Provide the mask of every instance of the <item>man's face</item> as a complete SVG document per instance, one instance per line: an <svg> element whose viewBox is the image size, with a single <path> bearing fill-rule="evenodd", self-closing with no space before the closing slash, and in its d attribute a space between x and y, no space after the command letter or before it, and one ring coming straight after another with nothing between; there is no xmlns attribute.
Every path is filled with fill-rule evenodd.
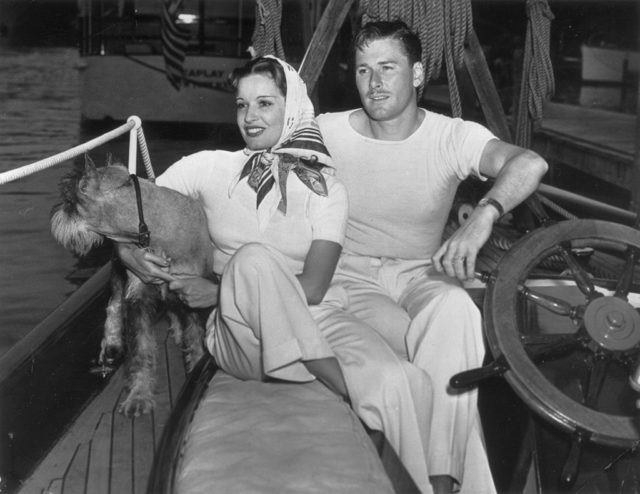
<svg viewBox="0 0 640 494"><path fill-rule="evenodd" d="M356 51L355 58L355 74L356 84L364 109L371 119L378 121L392 120L400 116L408 109L417 107L415 88L421 84L423 76L422 66L419 62L411 65L400 41L390 38L386 38L372 41L361 49Z"/></svg>

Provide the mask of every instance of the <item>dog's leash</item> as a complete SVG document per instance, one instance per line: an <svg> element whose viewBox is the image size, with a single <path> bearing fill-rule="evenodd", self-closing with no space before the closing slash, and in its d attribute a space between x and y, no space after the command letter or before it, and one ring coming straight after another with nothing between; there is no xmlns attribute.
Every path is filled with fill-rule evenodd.
<svg viewBox="0 0 640 494"><path fill-rule="evenodd" d="M130 175L134 185L139 221L139 230L137 235L138 241L138 245L143 248L149 247L150 241L150 232L144 220L142 201L140 187L138 177L134 174ZM117 368L112 360L94 365L90 370L90 373L100 375L103 379L114 372Z"/></svg>
<svg viewBox="0 0 640 494"><path fill-rule="evenodd" d="M144 220L143 211L142 201L139 182L138 177L134 174L129 175L133 181L136 197L139 221L138 244L143 248L149 247L150 242L150 233L148 228Z"/></svg>

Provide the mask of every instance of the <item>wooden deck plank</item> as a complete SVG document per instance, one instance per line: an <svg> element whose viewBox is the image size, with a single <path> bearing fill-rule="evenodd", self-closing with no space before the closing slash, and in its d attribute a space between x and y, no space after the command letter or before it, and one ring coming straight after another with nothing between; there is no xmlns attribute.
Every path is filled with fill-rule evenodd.
<svg viewBox="0 0 640 494"><path fill-rule="evenodd" d="M175 400L180 389L185 382L186 376L182 352L178 349L169 330L167 330L166 335L159 344L158 381L156 392L156 407L154 411L154 422L153 427L154 443L154 451L160 440L162 429L168 418L171 410L175 404Z"/></svg>
<svg viewBox="0 0 640 494"><path fill-rule="evenodd" d="M88 469L90 457L90 443L83 443L78 445L76 452L71 461L69 467L65 473L64 484L64 493L82 493L93 492L88 490L87 478L88 474Z"/></svg>
<svg viewBox="0 0 640 494"><path fill-rule="evenodd" d="M169 367L164 363L159 364L157 401L154 413L133 419L122 416L116 409L123 397L124 377L122 368L118 369L102 392L89 404L20 489L19 494L39 494L43 493L78 494L86 492L93 494L133 494L145 492L156 446L168 415L171 402L169 389L181 385L185 376L181 353L170 338L166 347L167 356L159 357L165 362L169 362ZM87 491L83 488L84 482L77 481L82 463L73 456L78 451L82 452L89 463L85 462ZM157 330L158 344L162 349L167 338L166 325L160 325ZM73 482L66 478L65 474L73 476ZM173 389L171 393L177 393L178 389Z"/></svg>
<svg viewBox="0 0 640 494"><path fill-rule="evenodd" d="M110 442L112 413L103 413L96 426L94 434L91 440L91 461L89 465L88 485L90 486L91 494L109 494L109 469L111 454Z"/></svg>
<svg viewBox="0 0 640 494"><path fill-rule="evenodd" d="M134 490L133 449L133 418L126 417L119 413L113 413L112 417L111 446L111 467L110 492L121 494L135 494Z"/></svg>
<svg viewBox="0 0 640 494"><path fill-rule="evenodd" d="M43 488L36 492L40 494L61 494L63 486L63 479L53 479L46 488Z"/></svg>

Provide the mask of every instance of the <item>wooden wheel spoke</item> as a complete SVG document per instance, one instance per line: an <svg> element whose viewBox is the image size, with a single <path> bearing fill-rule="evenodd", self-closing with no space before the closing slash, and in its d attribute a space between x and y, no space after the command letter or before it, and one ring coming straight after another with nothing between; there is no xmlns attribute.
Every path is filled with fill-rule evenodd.
<svg viewBox="0 0 640 494"><path fill-rule="evenodd" d="M579 306L574 306L563 300L549 295L545 295L535 290L533 290L523 285L519 285L518 289L522 295L535 304L559 315L574 318L579 316Z"/></svg>
<svg viewBox="0 0 640 494"><path fill-rule="evenodd" d="M485 332L493 355L503 356L510 366L504 377L532 410L543 418L583 439L612 446L628 447L640 439L635 390L640 388L640 318L631 297L640 294L638 276L633 276L640 261L640 231L618 224L595 220L569 220L551 224L532 232L514 244L502 257L488 282L484 302ZM575 479L572 467L575 454L567 465L565 477ZM596 273L613 273L592 277Z"/></svg>
<svg viewBox="0 0 640 494"><path fill-rule="evenodd" d="M589 274L576 259L569 249L561 245L560 250L560 254L567 264L571 272L573 278L577 286L588 299L591 299L595 296L597 296L593 282Z"/></svg>
<svg viewBox="0 0 640 494"><path fill-rule="evenodd" d="M624 267L615 289L615 296L626 300L631 287L634 275L634 268L637 260L638 254L637 250L633 248L629 248L627 251L625 263Z"/></svg>
<svg viewBox="0 0 640 494"><path fill-rule="evenodd" d="M570 333L568 334L541 335L522 337L523 343L531 360L536 363L541 363L541 362L559 358L576 349L580 348L582 345L576 334Z"/></svg>

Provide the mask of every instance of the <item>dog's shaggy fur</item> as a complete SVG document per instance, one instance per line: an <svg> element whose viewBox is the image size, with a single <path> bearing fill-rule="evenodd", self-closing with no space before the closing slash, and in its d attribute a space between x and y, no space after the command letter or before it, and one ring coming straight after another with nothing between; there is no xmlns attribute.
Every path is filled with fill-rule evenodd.
<svg viewBox="0 0 640 494"><path fill-rule="evenodd" d="M107 309L104 336L98 361L103 364L111 363L120 355L125 354L128 395L120 406L120 411L128 416L149 412L154 406L153 393L156 371L157 352L152 326L158 316L165 311L170 315L176 340L186 350L186 362L189 371L203 354L203 339L204 329L202 315L184 305L165 285L146 284L118 262L114 262L111 280L112 293ZM84 170L73 173L62 181L63 203L54 207L51 220L51 231L58 242L78 255L84 255L107 238L119 243L136 244L139 222L134 184L126 168L118 163L97 168L87 155ZM150 231L150 250L171 260L169 272L193 274L206 277L212 275L212 252L205 215L199 202L170 189L139 179L145 221Z"/></svg>

